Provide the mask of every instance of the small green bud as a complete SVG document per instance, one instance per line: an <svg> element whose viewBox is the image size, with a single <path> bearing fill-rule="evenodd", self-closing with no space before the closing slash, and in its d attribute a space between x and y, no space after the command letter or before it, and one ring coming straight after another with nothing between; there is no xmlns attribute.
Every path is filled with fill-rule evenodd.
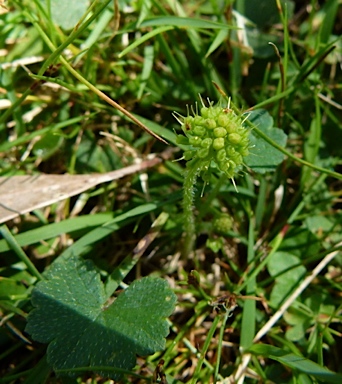
<svg viewBox="0 0 342 384"><path fill-rule="evenodd" d="M241 141L241 136L237 133L231 133L228 135L229 141L233 144L239 144Z"/></svg>
<svg viewBox="0 0 342 384"><path fill-rule="evenodd" d="M225 128L221 127L216 127L218 128L215 128L213 132L215 137L218 138L222 138L226 136L227 134L227 132Z"/></svg>
<svg viewBox="0 0 342 384"><path fill-rule="evenodd" d="M238 129L238 128L235 123L234 121L232 122L230 122L226 127L226 129L229 134L231 133L235 133Z"/></svg>
<svg viewBox="0 0 342 384"><path fill-rule="evenodd" d="M222 161L218 163L219 168L221 171L227 173L225 172L229 171L230 167L230 164L226 161Z"/></svg>
<svg viewBox="0 0 342 384"><path fill-rule="evenodd" d="M186 150L188 151L184 151L184 159L187 161L191 160L195 155L196 153L196 151L192 150Z"/></svg>
<svg viewBox="0 0 342 384"><path fill-rule="evenodd" d="M241 154L236 152L234 155L234 156L231 157L231 161L232 161L236 164L241 164L242 162L242 156L240 155Z"/></svg>
<svg viewBox="0 0 342 384"><path fill-rule="evenodd" d="M193 124L198 125L203 125L204 119L203 120L202 116L196 115L193 120Z"/></svg>
<svg viewBox="0 0 342 384"><path fill-rule="evenodd" d="M205 127L197 125L193 128L193 133L196 135L201 137L205 135L206 131Z"/></svg>
<svg viewBox="0 0 342 384"><path fill-rule="evenodd" d="M230 120L229 116L227 115L229 114L223 113L218 116L217 121L220 126L225 127L229 124Z"/></svg>
<svg viewBox="0 0 342 384"><path fill-rule="evenodd" d="M232 160L228 160L228 163L227 163L230 169L235 170L235 169L237 166L237 164Z"/></svg>
<svg viewBox="0 0 342 384"><path fill-rule="evenodd" d="M233 148L235 147L230 146L226 147L226 149L227 157L232 158L230 157L234 157L236 153L236 150Z"/></svg>
<svg viewBox="0 0 342 384"><path fill-rule="evenodd" d="M225 149L220 149L216 154L216 158L219 163L224 162L226 161L227 157Z"/></svg>
<svg viewBox="0 0 342 384"><path fill-rule="evenodd" d="M203 118L207 118L208 116L208 112L209 108L203 107L200 109L200 112Z"/></svg>
<svg viewBox="0 0 342 384"><path fill-rule="evenodd" d="M219 107L213 107L209 108L209 110L208 117L213 119L216 120L217 120L217 118L220 112L221 112L221 108Z"/></svg>
<svg viewBox="0 0 342 384"><path fill-rule="evenodd" d="M223 148L224 148L225 144L224 138L215 138L213 142L213 147L215 150L219 150Z"/></svg>
<svg viewBox="0 0 342 384"><path fill-rule="evenodd" d="M213 222L213 228L215 232L221 235L228 235L228 234L232 227L233 223L232 218L227 214L221 214L221 215L215 218Z"/></svg>
<svg viewBox="0 0 342 384"><path fill-rule="evenodd" d="M211 138L207 138L203 140L201 144L202 147L205 148L210 148L211 144L212 146L213 140Z"/></svg>
<svg viewBox="0 0 342 384"><path fill-rule="evenodd" d="M200 147L202 142L202 139L200 137L196 136L189 136L189 141L190 145L197 147Z"/></svg>
<svg viewBox="0 0 342 384"><path fill-rule="evenodd" d="M202 149L199 149L197 153L198 153L198 157L202 159L206 158L207 157L209 153L209 149L205 148L200 148Z"/></svg>
<svg viewBox="0 0 342 384"><path fill-rule="evenodd" d="M213 129L217 127L216 121L213 119L207 119L206 118L205 123L208 128L209 129Z"/></svg>
<svg viewBox="0 0 342 384"><path fill-rule="evenodd" d="M194 120L194 117L192 116L186 116L188 117L184 118L184 124L192 125Z"/></svg>

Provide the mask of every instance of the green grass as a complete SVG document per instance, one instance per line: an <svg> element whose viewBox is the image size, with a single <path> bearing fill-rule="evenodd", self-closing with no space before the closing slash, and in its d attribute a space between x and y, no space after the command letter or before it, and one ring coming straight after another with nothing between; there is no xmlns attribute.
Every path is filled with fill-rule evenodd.
<svg viewBox="0 0 342 384"><path fill-rule="evenodd" d="M169 320L171 330L164 350L150 356L138 357L135 369L125 373L123 383L153 382L153 373L161 360L165 361L156 382L183 383L243 382L296 383L341 382L340 352L342 331L341 144L342 140L341 69L342 44L338 29L339 0L319 1L242 0L230 1L94 1L77 11L73 2L26 0L5 2L8 11L0 15L0 176L48 174L85 174L110 172L173 148L172 157L153 168L91 189L83 194L15 218L0 227L0 383L56 383L61 381L46 361L46 345L33 341L25 331L32 290L53 261L77 255L93 260L103 280L113 287L125 288L135 280L151 274L166 279L178 297L178 305ZM177 136L183 132L171 113L187 116L187 106L200 104L200 97L227 104L217 87L229 96L237 114L264 108L273 119L273 125L288 135L285 149L257 125L248 127L285 155L283 161L271 171L260 173L246 166L234 177L237 190L229 179L214 169L207 185L198 177L193 199L196 237L193 252L184 255L182 188L186 164L182 157L184 146L177 144ZM167 221L147 248L132 263L132 256L153 231L152 226L161 216ZM90 371L65 380L75 383L109 382ZM232 224L223 234L215 229L214 221L223 214L229 214Z"/></svg>

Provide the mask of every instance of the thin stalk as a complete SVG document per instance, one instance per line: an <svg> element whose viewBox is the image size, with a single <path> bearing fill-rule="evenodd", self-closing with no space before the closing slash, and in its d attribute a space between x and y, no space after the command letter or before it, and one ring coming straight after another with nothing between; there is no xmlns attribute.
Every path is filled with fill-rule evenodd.
<svg viewBox="0 0 342 384"><path fill-rule="evenodd" d="M195 189L196 180L200 169L198 165L199 161L197 159L196 161L187 163L185 172L184 176L183 193L183 204L184 226L185 236L183 246L183 255L187 256L193 252L196 235L195 232L195 221L193 211L193 205Z"/></svg>
<svg viewBox="0 0 342 384"><path fill-rule="evenodd" d="M212 205L211 206L212 201L216 198L223 184L227 182L227 176L223 173L215 184L214 188L213 189L206 198L206 202L203 208L202 208L198 217L199 220L203 218L207 213L211 207Z"/></svg>
<svg viewBox="0 0 342 384"><path fill-rule="evenodd" d="M222 325L221 323L219 338L217 352L217 359L215 368L214 379L214 383L216 383L218 379L219 375L220 361L222 353L222 345L223 341L224 333L226 326L227 321L231 314L231 311L227 310L226 310L224 315L223 318Z"/></svg>
<svg viewBox="0 0 342 384"><path fill-rule="evenodd" d="M220 319L220 317L216 316L209 331L203 346L203 348L201 352L201 355L198 361L193 377L191 381L191 384L196 384L198 379L199 378L202 366L205 359L205 356L209 347Z"/></svg>
<svg viewBox="0 0 342 384"><path fill-rule="evenodd" d="M247 300L244 304L242 316L241 332L240 341L240 348L244 350L248 348L252 345L255 334L256 320L256 300ZM248 250L247 261L249 265L254 261L255 263L255 255L254 246L255 242L254 235L254 229L255 221L253 217L250 217L248 239ZM256 275L250 276L245 280L246 286L246 295L254 295L256 288Z"/></svg>
<svg viewBox="0 0 342 384"><path fill-rule="evenodd" d="M28 270L32 275L36 277L38 281L43 280L43 276L42 276L28 257L19 245L14 237L11 233L6 225L4 225L0 227L0 232L5 240L6 240L9 246L17 255L20 259L26 266Z"/></svg>

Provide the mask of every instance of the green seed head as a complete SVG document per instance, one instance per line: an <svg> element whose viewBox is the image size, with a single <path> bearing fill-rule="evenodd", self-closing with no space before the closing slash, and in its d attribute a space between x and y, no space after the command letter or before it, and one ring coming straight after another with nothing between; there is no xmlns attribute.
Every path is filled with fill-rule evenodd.
<svg viewBox="0 0 342 384"><path fill-rule="evenodd" d="M222 235L227 235L231 229L232 227L233 221L230 215L226 214L221 214L214 219L213 224L213 228L216 233Z"/></svg>
<svg viewBox="0 0 342 384"><path fill-rule="evenodd" d="M210 171L210 163L216 163L219 169L225 173L231 179L243 164L243 157L247 156L249 152L249 130L243 126L243 118L237 115L231 110L210 104L209 108L204 106L200 110L200 114L183 118L182 123L182 129L185 135L188 139L188 144L193 147L183 155L186 160L195 160L197 158L202 160L200 167L207 175ZM181 144L186 144L186 140L182 139L176 139Z"/></svg>

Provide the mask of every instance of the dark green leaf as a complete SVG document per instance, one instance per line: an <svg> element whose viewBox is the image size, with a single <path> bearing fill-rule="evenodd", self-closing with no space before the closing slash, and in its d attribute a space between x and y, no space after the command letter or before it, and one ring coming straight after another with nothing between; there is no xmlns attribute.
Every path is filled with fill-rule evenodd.
<svg viewBox="0 0 342 384"><path fill-rule="evenodd" d="M256 134L252 131L250 136L251 148L249 156L245 158L246 165L256 172L260 173L264 173L268 171L275 171L277 165L279 165L284 159L284 154ZM248 119L250 121L260 130L272 140L279 145L285 147L287 138L287 136L281 129L273 127L273 119L266 110L261 109L250 112Z"/></svg>
<svg viewBox="0 0 342 384"><path fill-rule="evenodd" d="M114 368L131 369L135 366L136 354L143 355L151 354L158 350L162 350L165 345L165 338L169 331L165 318L171 314L174 308L176 298L166 282L160 278L147 277L134 282L111 304L105 302L105 295L104 288L99 275L91 261L85 261L74 256L65 261L58 261L54 263L46 275L48 280L38 283L32 294L32 302L35 308L29 315L26 331L31 334L33 339L43 343L50 343L47 351L48 361L55 370L82 367L103 366L113 367L113 373L98 372L114 379L120 378L120 374L114 372Z"/></svg>
<svg viewBox="0 0 342 384"><path fill-rule="evenodd" d="M276 347L269 345L261 344L257 344L252 346L249 350L251 353L264 356L277 361L293 369L296 369L302 372L313 376L316 378L325 382L340 384L342 381L342 375L331 371L326 368L321 366L314 362L301 356L295 355L295 354Z"/></svg>
<svg viewBox="0 0 342 384"><path fill-rule="evenodd" d="M276 309L298 284L298 281L301 281L304 277L306 272L306 268L302 265L300 258L290 253L284 252L275 252L273 256L269 260L267 264L268 270L271 276L275 277L275 282L273 286L270 298L270 305Z"/></svg>

